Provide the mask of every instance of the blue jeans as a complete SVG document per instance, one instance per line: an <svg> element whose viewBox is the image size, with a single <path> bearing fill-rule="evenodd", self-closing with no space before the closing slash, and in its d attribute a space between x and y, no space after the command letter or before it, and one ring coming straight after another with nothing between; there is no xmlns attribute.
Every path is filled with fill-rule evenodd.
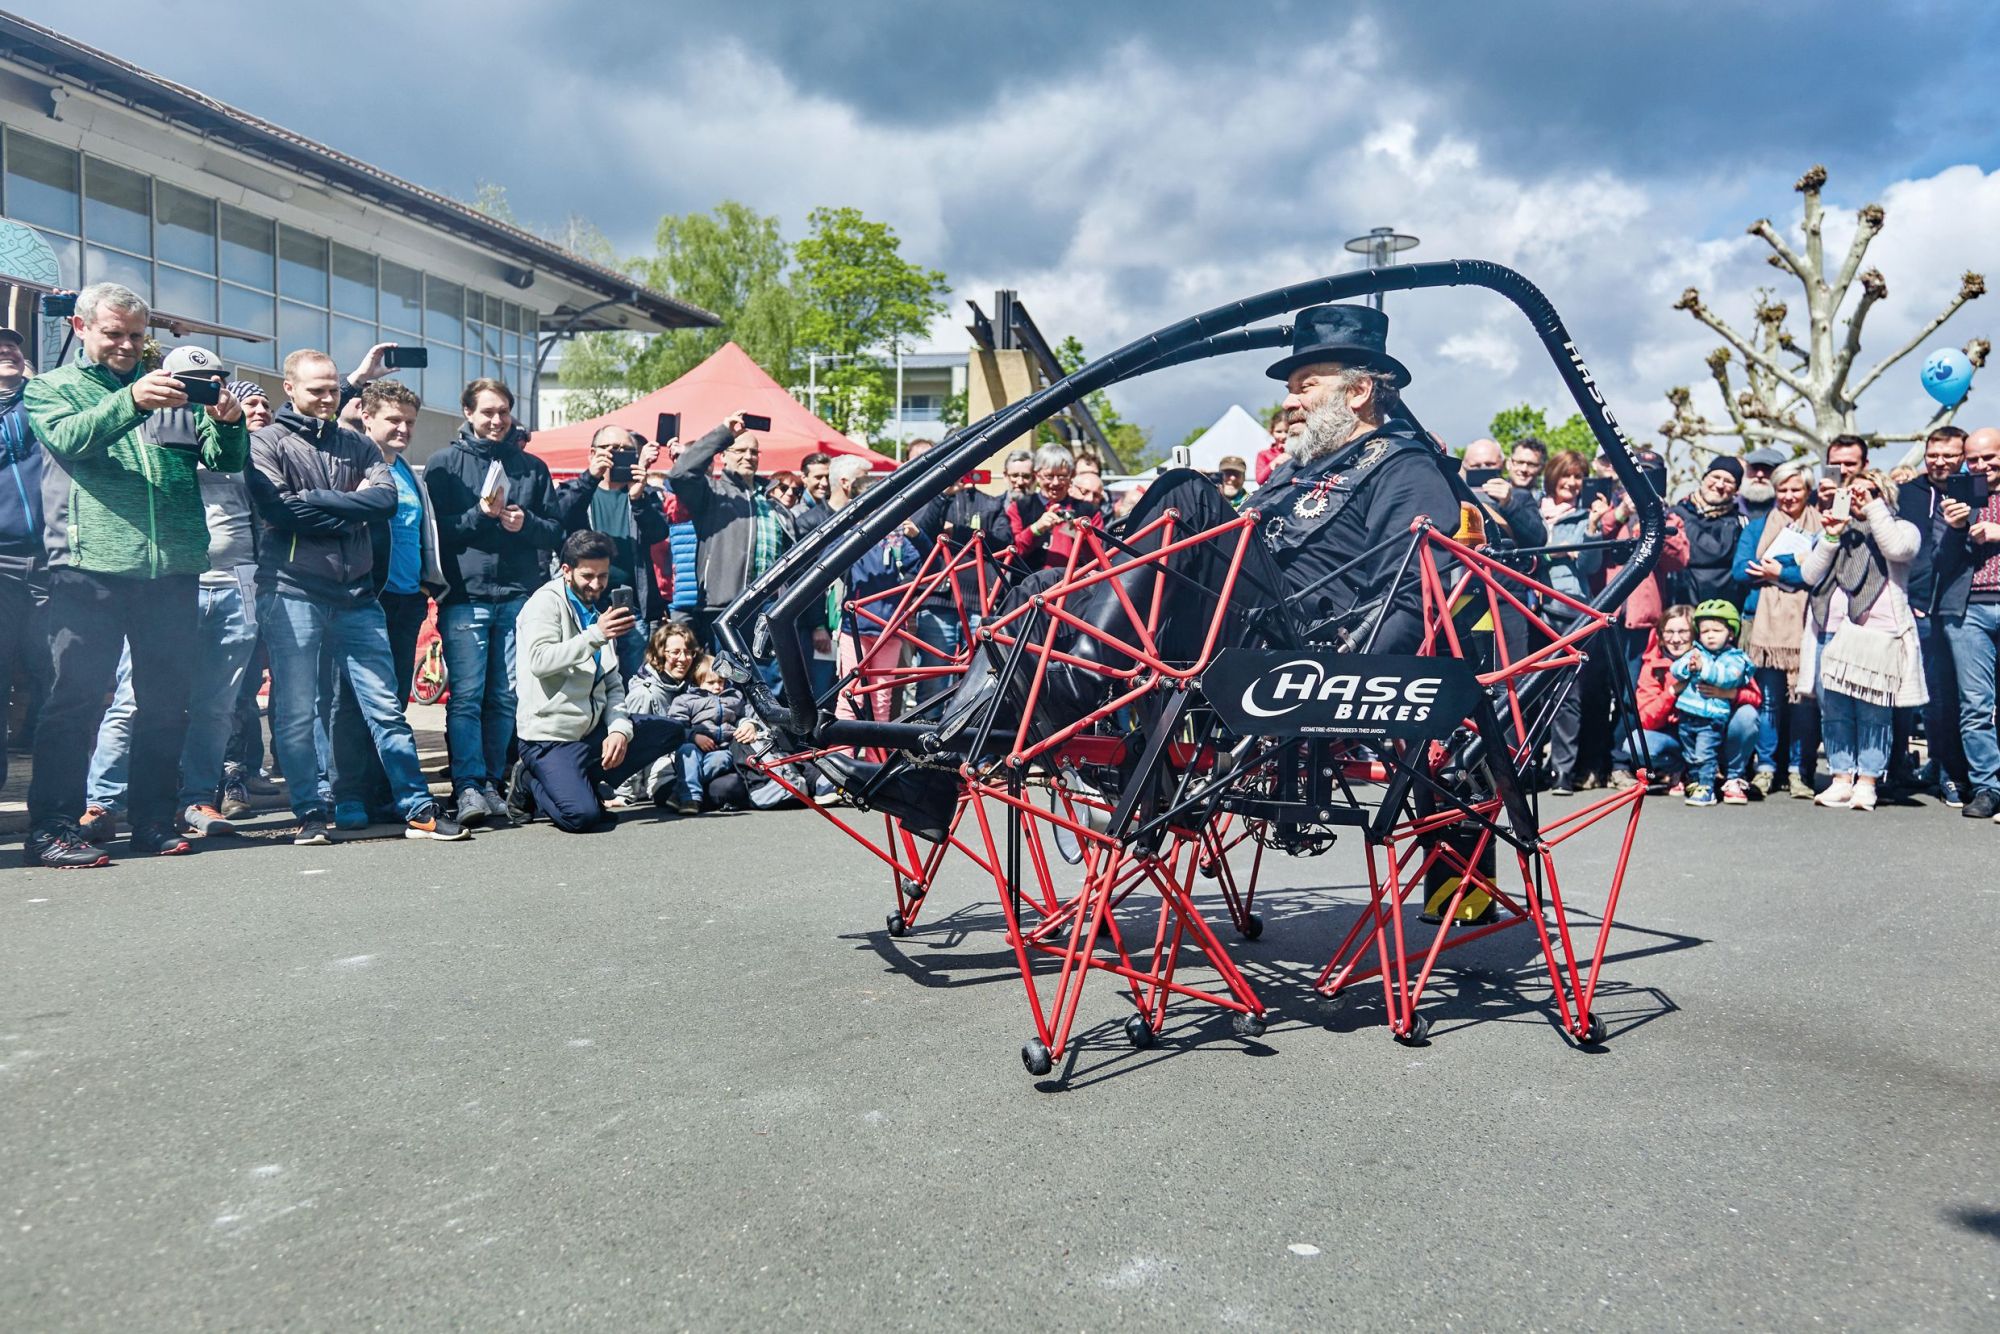
<svg viewBox="0 0 2000 1334"><path fill-rule="evenodd" d="M1962 617L1944 621L1943 630L1957 674L1957 728L1962 740L1966 764L1974 788L2000 792L2000 738L1996 738L1996 653L2000 651L2000 604L1971 603Z"/></svg>
<svg viewBox="0 0 2000 1334"><path fill-rule="evenodd" d="M962 649L962 625L956 610L944 611L919 608L914 615L913 632L920 641L941 651L942 656L919 649L915 654L918 665L928 667L948 666ZM913 698L916 703L926 702L953 686L956 680L948 675L921 679L915 686Z"/></svg>
<svg viewBox="0 0 2000 1334"><path fill-rule="evenodd" d="M218 797L225 751L234 729L236 700L257 638L253 567L241 567L235 585L198 587L198 636L194 645L187 729L180 758L177 812L193 804L213 804ZM118 812L123 809L128 780L131 722L135 710L129 649L121 654L113 700L101 723L86 786L90 802Z"/></svg>
<svg viewBox="0 0 2000 1334"><path fill-rule="evenodd" d="M1893 710L1888 706L1867 702L1822 684L1820 698L1823 732L1830 771L1835 774L1879 778L1888 771L1893 730Z"/></svg>
<svg viewBox="0 0 2000 1334"><path fill-rule="evenodd" d="M264 594L258 602L264 640L270 658L274 748L287 775L313 774L318 762L314 729L323 709L321 659L346 677L373 741L397 807L406 819L415 815L433 802L422 776L412 730L404 716L385 616L378 602L347 606L276 594ZM289 784L293 812L301 817L325 811L326 794L294 778Z"/></svg>
<svg viewBox="0 0 2000 1334"><path fill-rule="evenodd" d="M1739 774L1754 753L1758 728L1757 709L1745 704L1737 706L1720 735L1721 772L1733 776ZM1645 748L1650 759L1652 772L1660 775L1683 772L1688 768L1687 753L1680 736L1647 728L1644 732ZM1639 764L1639 734L1631 733L1623 746L1614 749L1614 760L1621 768L1632 769ZM1690 781L1714 781L1712 771L1707 780L1696 780L1691 772L1687 775Z"/></svg>
<svg viewBox="0 0 2000 1334"><path fill-rule="evenodd" d="M447 706L447 734L455 788L496 783L505 772L508 746L514 734L516 717L516 621L526 598L498 602L466 601L447 604L440 609L440 629L450 694Z"/></svg>
<svg viewBox="0 0 2000 1334"><path fill-rule="evenodd" d="M718 746L715 750L704 752L691 741L680 745L677 750L682 794L686 800L697 803L703 802L706 785L712 779L731 771L735 764L727 746Z"/></svg>

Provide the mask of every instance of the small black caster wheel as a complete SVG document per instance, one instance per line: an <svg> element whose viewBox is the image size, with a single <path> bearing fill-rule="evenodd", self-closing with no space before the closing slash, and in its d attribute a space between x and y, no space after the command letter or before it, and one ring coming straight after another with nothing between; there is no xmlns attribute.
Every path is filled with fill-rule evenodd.
<svg viewBox="0 0 2000 1334"><path fill-rule="evenodd" d="M1032 1076L1044 1076L1052 1070L1052 1056L1048 1047L1038 1039L1025 1042L1021 1050L1021 1058L1026 1071Z"/></svg>
<svg viewBox="0 0 2000 1334"><path fill-rule="evenodd" d="M1266 1026L1263 1016L1240 1012L1235 1012L1232 1017L1232 1029L1237 1036L1247 1038L1259 1038L1264 1035Z"/></svg>
<svg viewBox="0 0 2000 1334"><path fill-rule="evenodd" d="M900 891L907 898L913 900L921 900L925 895L925 888L921 883L905 876L899 883Z"/></svg>
<svg viewBox="0 0 2000 1334"><path fill-rule="evenodd" d="M1396 1035L1396 1041L1405 1046L1415 1047L1427 1045L1431 1024L1426 1016L1420 1014L1415 1016L1409 1033Z"/></svg>
<svg viewBox="0 0 2000 1334"><path fill-rule="evenodd" d="M909 928L901 912L891 912L886 919L887 932L890 936L899 938L908 935Z"/></svg>
<svg viewBox="0 0 2000 1334"><path fill-rule="evenodd" d="M1136 1049L1149 1049L1156 1045L1157 1035L1144 1016L1133 1014L1124 1021L1125 1032L1130 1043Z"/></svg>
<svg viewBox="0 0 2000 1334"><path fill-rule="evenodd" d="M1582 1045L1589 1046L1603 1045L1608 1035L1607 1027L1600 1016L1592 1014L1584 1034L1579 1040Z"/></svg>
<svg viewBox="0 0 2000 1334"><path fill-rule="evenodd" d="M1263 924L1260 917L1256 913L1245 914L1241 929L1241 934L1245 939L1254 941L1260 938L1263 930Z"/></svg>
<svg viewBox="0 0 2000 1334"><path fill-rule="evenodd" d="M1209 859L1204 859L1198 863L1198 872L1203 878L1210 879L1216 878L1219 872L1217 863Z"/></svg>

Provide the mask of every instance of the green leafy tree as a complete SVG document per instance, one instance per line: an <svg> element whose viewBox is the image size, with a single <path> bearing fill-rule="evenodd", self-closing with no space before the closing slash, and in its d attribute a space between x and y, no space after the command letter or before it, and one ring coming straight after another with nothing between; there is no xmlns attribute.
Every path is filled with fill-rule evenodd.
<svg viewBox="0 0 2000 1334"><path fill-rule="evenodd" d="M857 208L816 208L808 215L809 234L794 246L797 350L829 358L816 377L821 388L816 410L828 423L849 434L873 435L879 431L894 409L884 368L895 344L911 345L925 337L933 320L944 312L949 288L943 272L914 265L902 256L899 237L887 224L867 220Z"/></svg>
<svg viewBox="0 0 2000 1334"><path fill-rule="evenodd" d="M1169 457L1169 446L1153 444L1151 431L1124 419L1114 406L1107 391L1097 390L1085 396L1084 403L1102 430L1117 459L1105 461L1113 467L1122 464L1128 471L1137 472L1154 466ZM1081 340L1070 334L1055 349L1055 357L1066 375L1072 373L1086 365L1089 359ZM1060 436L1045 423L1038 431L1037 440L1058 440Z"/></svg>
<svg viewBox="0 0 2000 1334"><path fill-rule="evenodd" d="M1552 451L1569 450L1593 459L1599 450L1596 439L1579 413L1572 413L1558 425L1550 427L1543 409L1524 403L1497 411L1489 425L1490 436L1505 449L1525 437L1532 436L1542 441Z"/></svg>
<svg viewBox="0 0 2000 1334"><path fill-rule="evenodd" d="M755 361L783 383L794 377L798 306L788 279L789 252L777 220L736 201L724 201L709 212L663 216L656 231L654 255L633 260L629 270L644 283L715 313L722 320L718 328L675 330L655 337L631 359L627 380L635 394L649 393L694 368L728 341L735 341Z"/></svg>

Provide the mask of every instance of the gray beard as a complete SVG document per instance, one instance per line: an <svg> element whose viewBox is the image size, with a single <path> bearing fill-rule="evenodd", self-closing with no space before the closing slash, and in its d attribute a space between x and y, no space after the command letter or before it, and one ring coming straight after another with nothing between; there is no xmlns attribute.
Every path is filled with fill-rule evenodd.
<svg viewBox="0 0 2000 1334"><path fill-rule="evenodd" d="M1771 482L1748 479L1740 487L1739 494L1750 505L1769 505L1775 501L1776 493L1775 487Z"/></svg>
<svg viewBox="0 0 2000 1334"><path fill-rule="evenodd" d="M1333 395L1309 412L1301 429L1289 435L1285 443L1286 452L1295 463L1302 466L1333 452L1360 433L1362 424L1360 418L1348 406L1343 396Z"/></svg>

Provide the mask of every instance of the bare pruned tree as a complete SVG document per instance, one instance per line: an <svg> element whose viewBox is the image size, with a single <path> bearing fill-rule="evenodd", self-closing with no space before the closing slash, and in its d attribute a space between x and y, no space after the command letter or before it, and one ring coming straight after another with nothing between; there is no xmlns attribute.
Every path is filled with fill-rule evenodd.
<svg viewBox="0 0 2000 1334"><path fill-rule="evenodd" d="M1918 431L1862 433L1856 429L1856 402L1889 368L1917 349L1966 303L1986 293L1984 276L1968 270L1955 297L1890 355L1857 374L1864 321L1889 292L1880 270L1862 267L1868 247L1885 226L1885 209L1873 202L1859 209L1854 238L1830 277L1823 242L1825 168L1816 164L1794 184L1803 199L1803 249L1795 250L1768 219L1759 219L1746 230L1772 248L1767 263L1798 280L1803 290L1808 333L1802 344L1787 325L1791 308L1770 289L1760 289L1749 334L1740 332L1702 302L1699 290L1689 286L1675 304L1725 340L1706 359L1729 417L1728 425L1714 424L1695 409L1690 388L1678 385L1666 393L1675 414L1659 428L1665 438L1683 443L1697 455L1719 451L1709 439L1737 437L1745 444L1821 454L1833 435L1859 434L1871 444L1918 440L1951 418L1956 408L1942 409ZM1976 367L1984 365L1991 344L1977 337L1963 348ZM1839 312L1856 282L1861 291L1850 315L1836 326ZM1741 358L1744 385L1732 382L1731 366Z"/></svg>

